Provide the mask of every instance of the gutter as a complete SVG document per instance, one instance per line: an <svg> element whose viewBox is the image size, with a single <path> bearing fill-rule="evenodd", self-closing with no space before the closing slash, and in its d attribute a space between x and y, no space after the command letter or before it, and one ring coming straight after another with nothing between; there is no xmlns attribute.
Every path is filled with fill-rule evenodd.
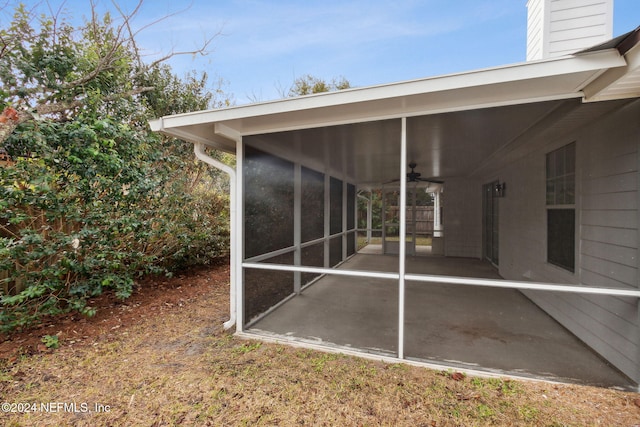
<svg viewBox="0 0 640 427"><path fill-rule="evenodd" d="M194 152L197 158L201 161L222 171L228 175L230 180L230 319L223 324L224 329L228 330L236 324L237 315L235 302L236 296L236 247L237 249L236 234L237 223L236 216L236 172L233 168L206 154L205 149L205 143L194 142Z"/></svg>

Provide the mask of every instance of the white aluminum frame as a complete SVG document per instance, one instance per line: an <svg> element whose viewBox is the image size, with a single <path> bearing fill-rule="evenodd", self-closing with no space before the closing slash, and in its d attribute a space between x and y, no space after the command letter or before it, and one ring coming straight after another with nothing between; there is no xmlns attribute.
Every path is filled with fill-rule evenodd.
<svg viewBox="0 0 640 427"><path fill-rule="evenodd" d="M400 198L399 215L400 219L399 242L399 276L398 287L399 291L398 300L398 359L404 359L404 337L405 303L405 283L406 253L406 193L407 185L406 181L407 169L406 159L407 155L407 126L406 117L402 117L401 122L401 142L400 165Z"/></svg>

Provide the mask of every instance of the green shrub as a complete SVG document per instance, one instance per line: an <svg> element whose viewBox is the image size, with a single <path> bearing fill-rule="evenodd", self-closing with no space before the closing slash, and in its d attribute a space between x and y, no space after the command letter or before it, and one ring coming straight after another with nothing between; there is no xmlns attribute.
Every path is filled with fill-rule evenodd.
<svg viewBox="0 0 640 427"><path fill-rule="evenodd" d="M19 157L14 167L0 168L0 228L4 237L0 238L0 271L8 272L4 283L22 283L24 288L13 295L2 295L0 321L4 331L29 324L43 315L73 310L89 315L94 312L87 304L88 299L110 289L121 299L131 295L135 279L147 273L165 273L189 265L206 263L227 252L227 198L220 193L188 191L186 179L180 172L153 162L152 146L146 142L152 136L109 120L102 120L96 126L79 119L71 123L32 127L16 133L6 144L13 150L38 137L46 148L30 157ZM65 142L50 145L53 140Z"/></svg>
<svg viewBox="0 0 640 427"><path fill-rule="evenodd" d="M219 173L194 160L191 145L150 132L147 120L164 115L211 107L215 101L204 74L177 78L165 64L144 65L128 35L125 25L116 28L108 14L75 29L61 17L54 19L19 6L12 22L0 31L0 36L6 45L0 57L0 146L14 161L0 170L0 332L28 326L43 316L75 311L92 316L96 311L87 301L107 290L124 299L131 295L137 279L147 274L165 274L195 264L205 264L228 253L228 200Z"/></svg>

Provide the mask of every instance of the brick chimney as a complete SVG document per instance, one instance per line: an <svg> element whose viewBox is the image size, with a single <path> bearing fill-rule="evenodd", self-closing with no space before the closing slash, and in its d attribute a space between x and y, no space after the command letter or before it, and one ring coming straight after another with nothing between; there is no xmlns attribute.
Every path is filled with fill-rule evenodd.
<svg viewBox="0 0 640 427"><path fill-rule="evenodd" d="M527 5L528 12L527 33L527 61L555 57L571 54L601 43L611 39L613 34L613 0L528 0Z"/></svg>

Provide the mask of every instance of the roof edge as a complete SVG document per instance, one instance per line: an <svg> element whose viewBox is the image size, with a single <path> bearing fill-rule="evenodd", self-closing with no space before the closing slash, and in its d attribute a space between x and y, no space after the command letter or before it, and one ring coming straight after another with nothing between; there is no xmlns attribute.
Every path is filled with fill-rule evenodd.
<svg viewBox="0 0 640 427"><path fill-rule="evenodd" d="M444 75L349 89L262 102L211 110L205 110L162 117L162 126L166 128L232 120L320 108L401 97L419 93L432 93L499 83L522 81L535 78L574 73L584 71L594 71L625 66L625 61L616 49L608 49L562 57L510 64L501 66Z"/></svg>

